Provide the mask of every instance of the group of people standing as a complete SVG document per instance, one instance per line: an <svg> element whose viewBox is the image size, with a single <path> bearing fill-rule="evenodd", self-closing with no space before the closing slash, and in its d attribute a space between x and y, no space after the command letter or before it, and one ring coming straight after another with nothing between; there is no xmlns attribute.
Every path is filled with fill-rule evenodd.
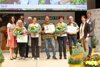
<svg viewBox="0 0 100 67"><path fill-rule="evenodd" d="M81 42L85 52L87 52L87 55L90 56L91 54L92 48L91 43L92 45L91 40L94 35L93 36L94 24L94 20L92 20L91 16L91 12L87 12L87 18L83 15L81 18L82 23L81 24L79 29L79 27L75 21L74 20L73 16L68 16L67 18L68 22L66 24L64 21L64 17L59 17L59 22L55 25L50 21L50 17L48 16L45 17L45 22L41 25L37 22L37 18L35 17L31 18L33 17L28 17L28 22L26 23L21 19L19 19L16 23L15 20L14 16L11 17L11 21L7 24L7 32L8 34L7 45L10 49L9 48L10 52L10 59L12 60L17 58L17 54L19 50L20 58L20 59L24 59L28 57L29 45L28 45L31 40L31 45L32 57L33 61L35 59L39 59L40 57L40 51L39 44L41 44L41 37L43 40L45 45L45 49L47 57L47 59L50 59L51 56L50 55L49 44L52 48L53 55L52 57L53 59L57 59L56 54L56 49L55 45L56 47L55 40L55 34L56 34L59 47L59 59L62 59L62 56L64 56L64 59L67 59L66 48L66 43L68 38L70 53L71 56L73 51L72 48L72 43L73 45L73 42L76 47L78 42L77 35L77 34L80 30L80 39L79 39ZM15 36L13 32L16 27L19 27L23 29L23 33L21 35L17 35L16 37L16 34ZM32 26L35 26L41 28L36 32L31 32L27 29ZM27 42L19 42L18 39L20 37L24 38L25 37L27 38ZM59 31L60 27L63 31ZM63 51L63 55L62 53Z"/></svg>

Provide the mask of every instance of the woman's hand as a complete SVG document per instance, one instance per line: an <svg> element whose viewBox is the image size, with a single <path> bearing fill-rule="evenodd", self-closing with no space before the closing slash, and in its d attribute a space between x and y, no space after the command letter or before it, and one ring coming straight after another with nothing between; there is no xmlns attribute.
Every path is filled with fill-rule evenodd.
<svg viewBox="0 0 100 67"><path fill-rule="evenodd" d="M12 40L11 39L8 35L8 40Z"/></svg>
<svg viewBox="0 0 100 67"><path fill-rule="evenodd" d="M88 41L89 38L87 36L85 40Z"/></svg>

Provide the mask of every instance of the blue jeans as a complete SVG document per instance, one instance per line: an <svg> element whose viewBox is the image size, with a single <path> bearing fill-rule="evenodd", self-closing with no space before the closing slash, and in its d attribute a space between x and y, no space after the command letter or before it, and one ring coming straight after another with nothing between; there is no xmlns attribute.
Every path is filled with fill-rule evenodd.
<svg viewBox="0 0 100 67"><path fill-rule="evenodd" d="M62 50L65 58L66 56L66 40L67 40L66 36L62 37L57 37L58 42L59 46L59 56L62 57Z"/></svg>
<svg viewBox="0 0 100 67"><path fill-rule="evenodd" d="M49 44L52 48L53 54L54 57L56 54L55 42L54 38L49 38L44 40L45 45L45 49L47 56L47 57L50 56Z"/></svg>
<svg viewBox="0 0 100 67"><path fill-rule="evenodd" d="M74 35L68 35L69 45L70 55L72 55L72 44L73 42L76 47L77 42L77 37Z"/></svg>
<svg viewBox="0 0 100 67"><path fill-rule="evenodd" d="M88 55L91 55L92 53L92 38L94 37L89 37L88 44L89 48L89 52Z"/></svg>

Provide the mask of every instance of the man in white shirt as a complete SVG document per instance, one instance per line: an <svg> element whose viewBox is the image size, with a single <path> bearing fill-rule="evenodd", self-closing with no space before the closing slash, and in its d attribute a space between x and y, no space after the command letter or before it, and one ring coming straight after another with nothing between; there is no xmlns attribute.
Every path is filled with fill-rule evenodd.
<svg viewBox="0 0 100 67"><path fill-rule="evenodd" d="M72 55L72 44L73 42L76 47L77 42L77 33L79 32L79 28L76 22L74 21L73 16L69 16L68 19L69 23L68 24L67 31L69 43L70 55ZM70 31L70 29L75 29L72 31Z"/></svg>

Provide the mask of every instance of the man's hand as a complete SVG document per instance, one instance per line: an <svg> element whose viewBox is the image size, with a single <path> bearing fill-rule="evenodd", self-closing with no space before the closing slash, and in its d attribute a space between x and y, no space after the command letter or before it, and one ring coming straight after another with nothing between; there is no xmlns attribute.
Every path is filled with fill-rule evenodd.
<svg viewBox="0 0 100 67"><path fill-rule="evenodd" d="M46 32L42 31L40 32L43 34Z"/></svg>
<svg viewBox="0 0 100 67"><path fill-rule="evenodd" d="M54 32L49 33L52 34L54 34Z"/></svg>
<svg viewBox="0 0 100 67"><path fill-rule="evenodd" d="M64 33L62 32L58 32L59 35L60 33L60 35Z"/></svg>

